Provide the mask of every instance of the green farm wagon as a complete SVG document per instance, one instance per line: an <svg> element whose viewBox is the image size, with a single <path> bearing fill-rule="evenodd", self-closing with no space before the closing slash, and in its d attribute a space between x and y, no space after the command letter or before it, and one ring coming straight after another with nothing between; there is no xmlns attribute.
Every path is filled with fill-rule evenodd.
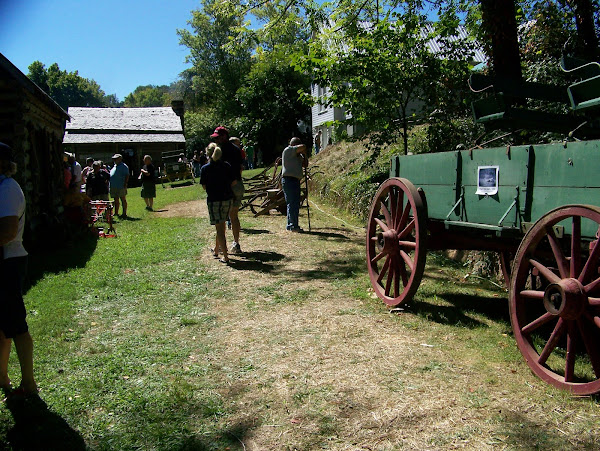
<svg viewBox="0 0 600 451"><path fill-rule="evenodd" d="M564 69L571 72L575 81L562 88L476 76L471 79L471 87L485 95L473 107L476 120L490 128L533 128L564 133L565 140L554 144L522 145L394 157L391 162L390 178L381 185L372 202L367 225L367 265L374 292L389 306L396 306L411 300L420 285L425 267L426 253L433 250L453 249L497 251L500 255L506 279L509 283L509 304L511 324L518 347L533 372L546 382L577 395L600 393L600 139L597 108L600 103L600 66L596 63L585 65L573 60L565 60ZM527 107L527 98L569 104L571 111L562 114L541 112Z"/></svg>

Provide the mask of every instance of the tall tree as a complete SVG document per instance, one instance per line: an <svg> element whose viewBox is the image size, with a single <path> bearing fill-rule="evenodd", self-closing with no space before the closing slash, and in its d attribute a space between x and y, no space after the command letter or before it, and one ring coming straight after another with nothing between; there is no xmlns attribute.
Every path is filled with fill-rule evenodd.
<svg viewBox="0 0 600 451"><path fill-rule="evenodd" d="M192 11L192 18L188 23L193 30L179 29L177 32L180 37L180 43L188 48L190 52L186 60L194 65L189 71L192 76L193 89L199 106L213 106L224 112L229 112L235 110L235 94L241 85L243 78L249 71L251 64L252 43L235 41L237 45L227 45L239 37L238 29L244 25L244 11L239 1L223 2L216 0L202 0L202 8Z"/></svg>
<svg viewBox="0 0 600 451"><path fill-rule="evenodd" d="M115 95L107 97L96 81L79 76L78 71L70 72L60 69L56 62L46 69L44 65L38 61L34 61L29 67L28 77L45 91L65 110L70 106L87 107L103 107L117 100Z"/></svg>
<svg viewBox="0 0 600 451"><path fill-rule="evenodd" d="M170 106L172 98L171 98L169 86L164 85L160 86L151 85L139 86L131 93L124 98L124 107L155 107Z"/></svg>

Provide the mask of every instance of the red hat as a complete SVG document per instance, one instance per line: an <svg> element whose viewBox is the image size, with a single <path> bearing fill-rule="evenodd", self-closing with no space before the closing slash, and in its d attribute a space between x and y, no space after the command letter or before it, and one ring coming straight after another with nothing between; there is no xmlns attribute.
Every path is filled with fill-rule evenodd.
<svg viewBox="0 0 600 451"><path fill-rule="evenodd" d="M210 134L211 138L215 138L219 136L229 136L229 132L228 129L222 126L218 126L220 127L217 127L212 135L211 136Z"/></svg>

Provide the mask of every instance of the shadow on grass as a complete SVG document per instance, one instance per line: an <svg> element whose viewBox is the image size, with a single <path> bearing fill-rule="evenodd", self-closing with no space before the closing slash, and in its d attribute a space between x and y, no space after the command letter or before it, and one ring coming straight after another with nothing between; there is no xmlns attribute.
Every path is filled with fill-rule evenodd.
<svg viewBox="0 0 600 451"><path fill-rule="evenodd" d="M59 273L71 269L84 267L93 254L97 246L98 236L90 232L84 232L67 242L59 248L52 244L46 249L38 249L31 252L28 259L27 276L23 287L25 293L30 288L47 273Z"/></svg>
<svg viewBox="0 0 600 451"><path fill-rule="evenodd" d="M525 416L515 412L508 412L503 415L499 433L504 436L503 445L511 446L521 449L588 449L598 449L598 442L594 437L593 431L585 438L580 437L574 440L569 440L569 436L559 434L555 427L551 429L532 421Z"/></svg>
<svg viewBox="0 0 600 451"><path fill-rule="evenodd" d="M305 230L303 233L305 235L309 235L324 239L325 238L329 238L342 241L347 241L351 239L342 233L339 233L327 231L318 231L318 229L311 228L313 229L310 231ZM327 229L330 230L332 229Z"/></svg>
<svg viewBox="0 0 600 451"><path fill-rule="evenodd" d="M487 327L487 325L467 314L470 312L478 313L494 321L510 324L508 306L505 298L500 298L463 294L443 293L436 296L451 305L439 305L426 302L418 299L409 303L411 312L428 320L447 325L471 328Z"/></svg>
<svg viewBox="0 0 600 451"><path fill-rule="evenodd" d="M314 268L308 268L300 271L294 270L294 278L296 279L308 281L316 279L350 279L356 276L356 272L366 271L365 263L363 255L349 254L339 256L333 255L331 258L325 259L317 263Z"/></svg>
<svg viewBox="0 0 600 451"><path fill-rule="evenodd" d="M190 437L184 440L182 445L177 449L195 451L201 451L219 449L246 449L244 441L249 432L257 426L256 421L246 420L234 424L213 434L214 438L203 436L202 437L196 436Z"/></svg>
<svg viewBox="0 0 600 451"><path fill-rule="evenodd" d="M243 228L242 227L241 232L248 235L254 235L267 234L272 233L268 230L264 229L255 229L247 228Z"/></svg>
<svg viewBox="0 0 600 451"><path fill-rule="evenodd" d="M13 450L86 450L86 445L82 436L67 423L62 417L51 411L41 398L36 397L29 399L9 400L5 403L13 417L15 424L7 433L7 439Z"/></svg>
<svg viewBox="0 0 600 451"><path fill-rule="evenodd" d="M275 266L270 262L278 262L285 258L284 255L276 252L260 251L255 251L251 252L245 252L241 255L233 255L230 257L229 266L234 269L245 271L257 271L269 273L275 271Z"/></svg>

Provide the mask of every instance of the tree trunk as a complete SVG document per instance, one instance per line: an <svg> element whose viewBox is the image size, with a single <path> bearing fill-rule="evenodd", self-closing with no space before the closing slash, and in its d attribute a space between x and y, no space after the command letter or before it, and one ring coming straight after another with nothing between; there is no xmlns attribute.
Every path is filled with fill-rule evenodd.
<svg viewBox="0 0 600 451"><path fill-rule="evenodd" d="M518 80L522 80L522 74L518 41L517 34L516 13L514 0L505 0L501 1L489 0L480 0L482 15L482 24L487 40L489 55L491 59L492 69L495 75Z"/></svg>
<svg viewBox="0 0 600 451"><path fill-rule="evenodd" d="M578 37L578 43L582 49L582 56L588 59L593 60L598 57L598 38L595 31L594 20L594 11L592 3L590 0L568 0L569 5L573 8L575 12Z"/></svg>

